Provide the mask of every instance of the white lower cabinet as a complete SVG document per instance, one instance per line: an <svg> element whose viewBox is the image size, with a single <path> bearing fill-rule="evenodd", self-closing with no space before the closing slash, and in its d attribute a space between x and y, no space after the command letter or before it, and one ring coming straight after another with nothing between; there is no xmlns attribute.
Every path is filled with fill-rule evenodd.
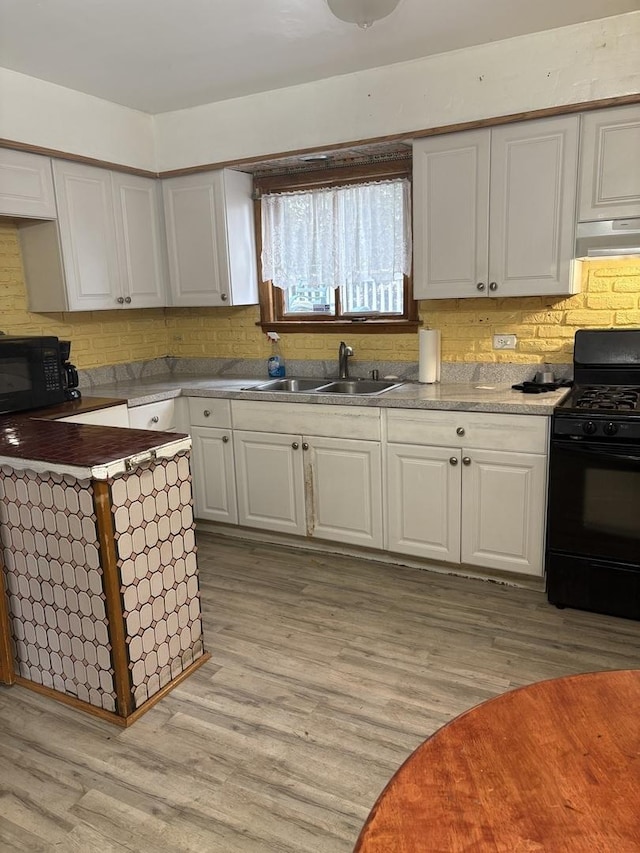
<svg viewBox="0 0 640 853"><path fill-rule="evenodd" d="M192 440L192 468L195 518L231 524L238 524L238 512L234 463L234 439L231 427L231 413L229 400L210 398L188 398L188 415Z"/></svg>
<svg viewBox="0 0 640 853"><path fill-rule="evenodd" d="M238 513L239 523L246 526L265 529L276 532L305 535L306 529L302 440L301 436L237 430L234 432L235 448L235 465L238 495Z"/></svg>
<svg viewBox="0 0 640 853"><path fill-rule="evenodd" d="M232 405L234 429L236 476L240 524L269 530L376 548L383 548L381 451L379 411L307 404L289 405L234 401ZM281 429L286 422L296 432L285 432Z"/></svg>
<svg viewBox="0 0 640 853"><path fill-rule="evenodd" d="M192 447L193 491L196 517L208 520L232 524L238 524L238 514L234 466L233 436L230 429L204 427L191 427Z"/></svg>
<svg viewBox="0 0 640 853"><path fill-rule="evenodd" d="M387 548L392 551L452 563L460 563L540 577L543 573L544 518L545 514L547 417L531 416L387 410ZM426 444L429 440L443 442L444 446ZM447 436L452 443L444 445Z"/></svg>
<svg viewBox="0 0 640 853"><path fill-rule="evenodd" d="M92 411L60 418L59 420L65 422L81 424L93 424L103 426L112 426L124 428L129 428L129 411L125 403Z"/></svg>
<svg viewBox="0 0 640 853"><path fill-rule="evenodd" d="M165 400L133 407L129 411L129 425L131 428L155 431L176 431L176 412L174 399Z"/></svg>

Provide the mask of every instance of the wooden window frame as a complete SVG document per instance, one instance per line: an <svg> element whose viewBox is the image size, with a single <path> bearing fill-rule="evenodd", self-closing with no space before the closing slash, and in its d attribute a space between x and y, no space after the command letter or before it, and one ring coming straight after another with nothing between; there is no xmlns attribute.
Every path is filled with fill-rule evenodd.
<svg viewBox="0 0 640 853"><path fill-rule="evenodd" d="M262 282L260 271L259 280L260 325L264 331L294 332L339 332L346 331L362 333L405 333L418 328L420 324L416 302L413 296L412 276L404 276L403 315L384 315L371 318L366 316L349 318L311 314L296 314L295 319L283 318L284 296L282 290L273 286L270 281ZM261 229L261 197L264 193L315 189L366 183L374 181L398 178L411 178L411 159L404 159L354 166L331 167L293 174L259 177L254 178L255 201L254 205L257 257L261 257L262 248ZM340 293L336 292L336 303L339 307Z"/></svg>

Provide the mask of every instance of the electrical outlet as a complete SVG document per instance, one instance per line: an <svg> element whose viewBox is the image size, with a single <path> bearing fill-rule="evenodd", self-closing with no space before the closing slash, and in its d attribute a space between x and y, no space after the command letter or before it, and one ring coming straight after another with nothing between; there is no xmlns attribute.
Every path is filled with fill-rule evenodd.
<svg viewBox="0 0 640 853"><path fill-rule="evenodd" d="M514 334L493 335L493 350L515 350L517 342L517 336Z"/></svg>

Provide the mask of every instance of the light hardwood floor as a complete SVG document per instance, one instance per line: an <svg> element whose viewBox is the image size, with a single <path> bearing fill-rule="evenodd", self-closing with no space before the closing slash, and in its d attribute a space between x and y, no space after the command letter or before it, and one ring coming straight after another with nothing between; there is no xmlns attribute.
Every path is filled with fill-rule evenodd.
<svg viewBox="0 0 640 853"><path fill-rule="evenodd" d="M551 607L540 592L343 557L198 535L206 644L213 658L128 730L121 730L18 687L0 689L0 850L99 853L192 851L196 853L348 853L378 793L403 760L436 728L472 705L520 685L569 673L640 666L640 623Z"/></svg>

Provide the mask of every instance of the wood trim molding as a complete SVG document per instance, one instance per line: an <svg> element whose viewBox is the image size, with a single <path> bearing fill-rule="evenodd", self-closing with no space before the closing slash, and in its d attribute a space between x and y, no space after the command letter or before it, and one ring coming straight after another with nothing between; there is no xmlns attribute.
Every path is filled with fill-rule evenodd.
<svg viewBox="0 0 640 853"><path fill-rule="evenodd" d="M640 92L626 95L562 105L449 125L445 125L382 136L284 151L252 157L227 160L159 172L141 169L64 151L21 142L0 137L0 148L8 148L86 164L121 172L154 178L176 177L229 168L237 168L244 165L258 166L262 161L344 149L360 145L370 145L384 142L403 141L433 136L542 118L636 104L640 103Z"/></svg>
<svg viewBox="0 0 640 853"><path fill-rule="evenodd" d="M5 148L27 152L55 158L94 166L124 173L136 175L143 177L158 178L159 174L155 171L141 169L86 156L11 140L0 138L0 148Z"/></svg>
<svg viewBox="0 0 640 853"><path fill-rule="evenodd" d="M0 684L10 685L14 683L16 679L13 657L11 651L11 645L12 633L10 625L4 574L4 564L0 554Z"/></svg>
<svg viewBox="0 0 640 853"><path fill-rule="evenodd" d="M105 604L109 626L112 659L114 667L118 715L128 718L134 710L128 656L125 635L122 603L120 591L121 583L117 563L115 546L113 520L111 514L109 487L108 483L103 481L94 481L94 502L103 573L103 582L106 599Z"/></svg>

